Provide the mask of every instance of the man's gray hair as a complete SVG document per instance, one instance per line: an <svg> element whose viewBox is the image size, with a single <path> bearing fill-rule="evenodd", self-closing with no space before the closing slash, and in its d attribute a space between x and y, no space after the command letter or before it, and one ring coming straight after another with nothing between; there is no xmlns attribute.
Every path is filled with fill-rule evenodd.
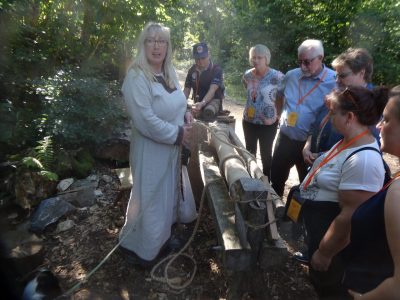
<svg viewBox="0 0 400 300"><path fill-rule="evenodd" d="M298 55L306 51L308 51L310 52L312 57L321 56L323 57L324 55L324 50L323 45L321 40L312 39L308 39L304 41L303 42L299 47L298 50Z"/></svg>

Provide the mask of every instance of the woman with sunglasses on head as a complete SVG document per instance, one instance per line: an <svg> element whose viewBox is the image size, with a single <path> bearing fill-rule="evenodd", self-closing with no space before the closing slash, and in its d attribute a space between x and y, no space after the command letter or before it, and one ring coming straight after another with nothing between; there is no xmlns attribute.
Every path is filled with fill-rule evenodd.
<svg viewBox="0 0 400 300"><path fill-rule="evenodd" d="M382 188L384 181L385 170L378 144L368 127L378 122L387 101L387 89L383 88L371 91L363 87L350 86L343 91L336 90L327 96L332 124L337 131L344 137L330 149L315 160L311 169L300 186L301 199L305 199L302 209L302 214L307 234L307 244L310 257L310 278L320 296L329 295L343 296L347 294L341 285L341 281L343 274L343 266L341 260L341 252L347 245L349 241L350 224L351 216L357 207Z"/></svg>
<svg viewBox="0 0 400 300"><path fill-rule="evenodd" d="M336 81L338 89L343 89L349 86L358 86L365 87L371 90L374 86L371 84L373 69L373 59L367 50L362 48L349 48L333 60L332 66L336 72ZM329 107L323 107L318 116L311 130L308 138L303 150L303 157L306 163L311 165L316 158L323 152L328 150L338 141L342 138L342 135L333 128L328 115ZM379 140L379 132L374 125L371 129L375 137Z"/></svg>
<svg viewBox="0 0 400 300"><path fill-rule="evenodd" d="M191 114L186 112L187 105L186 98L180 87L172 62L172 51L169 28L157 23L150 23L145 26L138 39L138 49L136 58L128 70L122 88L127 110L132 120L132 132L130 152L130 157L133 185L127 209L125 223L119 236L121 250L129 255L132 261L144 266L150 266L170 237L172 224L176 221L176 210L177 202L182 198L180 186L180 148L182 144L187 145L190 141L190 125L183 123L192 121Z"/></svg>
<svg viewBox="0 0 400 300"><path fill-rule="evenodd" d="M346 271L345 269L344 285L350 289L350 293L355 299L382 300L400 299L400 181L398 172L381 190L357 208L352 217L350 244L345 253ZM393 155L400 159L400 85L391 90L389 101L383 113L383 119L378 125L381 131L382 139L381 147L382 151Z"/></svg>

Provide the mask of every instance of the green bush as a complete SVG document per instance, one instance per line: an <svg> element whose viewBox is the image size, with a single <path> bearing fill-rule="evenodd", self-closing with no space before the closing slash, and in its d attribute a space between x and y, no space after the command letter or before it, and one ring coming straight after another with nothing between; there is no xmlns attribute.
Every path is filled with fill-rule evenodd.
<svg viewBox="0 0 400 300"><path fill-rule="evenodd" d="M67 149L74 149L82 146L92 149L100 142L105 140L111 136L114 132L118 132L126 118L122 105L119 92L120 84L116 81L107 80L89 73L77 69L75 70L60 70L53 76L49 78L44 78L36 82L36 92L42 96L43 108L43 112L42 119L39 125L39 129L44 135L52 137L54 143L59 147Z"/></svg>

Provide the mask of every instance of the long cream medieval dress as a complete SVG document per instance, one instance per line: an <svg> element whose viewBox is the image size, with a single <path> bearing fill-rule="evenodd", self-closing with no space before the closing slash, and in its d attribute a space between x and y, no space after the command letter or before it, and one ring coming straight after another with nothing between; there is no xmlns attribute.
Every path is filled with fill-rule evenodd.
<svg viewBox="0 0 400 300"><path fill-rule="evenodd" d="M169 93L159 82L149 82L141 71L130 69L123 83L122 90L126 104L127 110L132 120L132 136L130 154L130 159L133 184L126 214L126 220L119 237L121 242L121 246L132 251L145 260L151 260L155 258L163 245L171 235L171 226L175 220L176 216L175 212L179 189L178 181L179 177L178 169L179 165L178 157L179 153L179 146L174 144L177 138L179 127L183 125L186 108L186 99L177 82L175 91Z"/></svg>

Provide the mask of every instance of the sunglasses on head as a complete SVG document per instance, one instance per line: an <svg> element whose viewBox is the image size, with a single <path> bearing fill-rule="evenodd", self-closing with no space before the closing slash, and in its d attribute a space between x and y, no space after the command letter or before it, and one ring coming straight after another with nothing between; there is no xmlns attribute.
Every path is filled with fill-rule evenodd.
<svg viewBox="0 0 400 300"><path fill-rule="evenodd" d="M353 104L356 109L359 109L357 102L355 99L355 98L352 92L347 88L346 89L341 92L341 93L343 96L345 100L349 101Z"/></svg>

